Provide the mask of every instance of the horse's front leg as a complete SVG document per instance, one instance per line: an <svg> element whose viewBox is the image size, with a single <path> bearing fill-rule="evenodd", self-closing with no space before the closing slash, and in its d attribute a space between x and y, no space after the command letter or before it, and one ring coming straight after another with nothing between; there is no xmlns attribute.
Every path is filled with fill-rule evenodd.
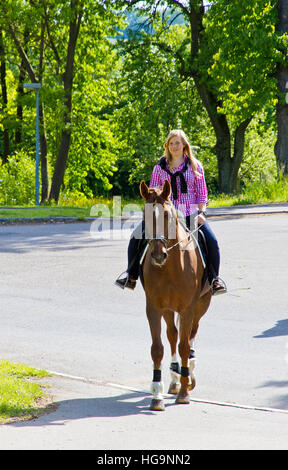
<svg viewBox="0 0 288 470"><path fill-rule="evenodd" d="M161 370L161 365L163 357L164 352L164 348L161 339L161 313L156 310L152 305L147 303L146 311L151 333L152 341L151 351L151 355L153 363L153 378L152 382L151 389L153 396L152 401L151 399L150 409L156 411L162 411L165 409L163 395L164 389L164 385L162 381Z"/></svg>
<svg viewBox="0 0 288 470"><path fill-rule="evenodd" d="M190 374L189 362L190 350L190 337L191 333L192 321L191 314L187 313L180 316L180 340L178 348L181 359L181 376L180 381L181 387L176 400L176 403L183 404L190 404L189 390L191 389Z"/></svg>

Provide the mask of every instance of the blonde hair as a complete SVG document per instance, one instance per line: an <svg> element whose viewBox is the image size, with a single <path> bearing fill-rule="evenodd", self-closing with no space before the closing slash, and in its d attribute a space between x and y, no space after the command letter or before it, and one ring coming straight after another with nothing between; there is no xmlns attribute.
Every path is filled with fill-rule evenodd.
<svg viewBox="0 0 288 470"><path fill-rule="evenodd" d="M169 141L174 137L180 137L184 146L184 152L187 156L192 168L195 175L195 176L199 177L201 176L197 169L197 160L194 155L193 150L188 140L188 138L184 132L180 129L176 129L171 131L170 131L169 135L168 135L164 144L164 155L167 159L169 163L169 165L172 161L172 156L169 150Z"/></svg>

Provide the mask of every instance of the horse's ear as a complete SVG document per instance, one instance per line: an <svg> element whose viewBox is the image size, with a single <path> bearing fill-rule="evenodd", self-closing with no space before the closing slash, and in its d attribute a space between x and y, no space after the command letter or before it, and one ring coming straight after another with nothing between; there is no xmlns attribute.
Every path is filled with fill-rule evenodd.
<svg viewBox="0 0 288 470"><path fill-rule="evenodd" d="M145 181L142 180L140 184L140 193L142 197L146 200L147 200L149 192L149 189L145 182Z"/></svg>
<svg viewBox="0 0 288 470"><path fill-rule="evenodd" d="M165 200L168 200L170 196L171 192L171 186L169 180L166 179L164 184L163 187L161 195Z"/></svg>

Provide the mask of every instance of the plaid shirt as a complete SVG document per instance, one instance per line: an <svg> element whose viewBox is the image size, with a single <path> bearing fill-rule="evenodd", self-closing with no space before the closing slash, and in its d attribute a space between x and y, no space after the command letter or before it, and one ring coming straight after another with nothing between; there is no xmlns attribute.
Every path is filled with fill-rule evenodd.
<svg viewBox="0 0 288 470"><path fill-rule="evenodd" d="M208 206L207 192L207 188L205 180L203 168L199 161L197 161L197 171L200 173L201 177L196 177L190 164L184 175L187 186L187 193L181 193L180 178L177 176L177 183L178 199L174 200L172 192L170 198L170 199L176 209L181 211L184 216L191 215L197 211L199 203L206 203ZM150 187L155 188L162 187L167 178L171 183L171 177L166 171L161 168L159 164L156 164L153 169L150 182ZM181 170L184 166L188 156L184 155L184 161L178 168L170 169L171 173ZM166 160L166 165L169 169L167 158Z"/></svg>

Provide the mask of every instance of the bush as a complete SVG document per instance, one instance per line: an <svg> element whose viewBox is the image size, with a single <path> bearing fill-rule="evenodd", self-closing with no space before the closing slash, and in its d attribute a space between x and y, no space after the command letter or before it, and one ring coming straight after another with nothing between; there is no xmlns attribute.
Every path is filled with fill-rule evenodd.
<svg viewBox="0 0 288 470"><path fill-rule="evenodd" d="M8 158L8 162L6 164L0 163L0 203L3 205L27 205L34 204L35 200L35 160L30 153L20 151Z"/></svg>

